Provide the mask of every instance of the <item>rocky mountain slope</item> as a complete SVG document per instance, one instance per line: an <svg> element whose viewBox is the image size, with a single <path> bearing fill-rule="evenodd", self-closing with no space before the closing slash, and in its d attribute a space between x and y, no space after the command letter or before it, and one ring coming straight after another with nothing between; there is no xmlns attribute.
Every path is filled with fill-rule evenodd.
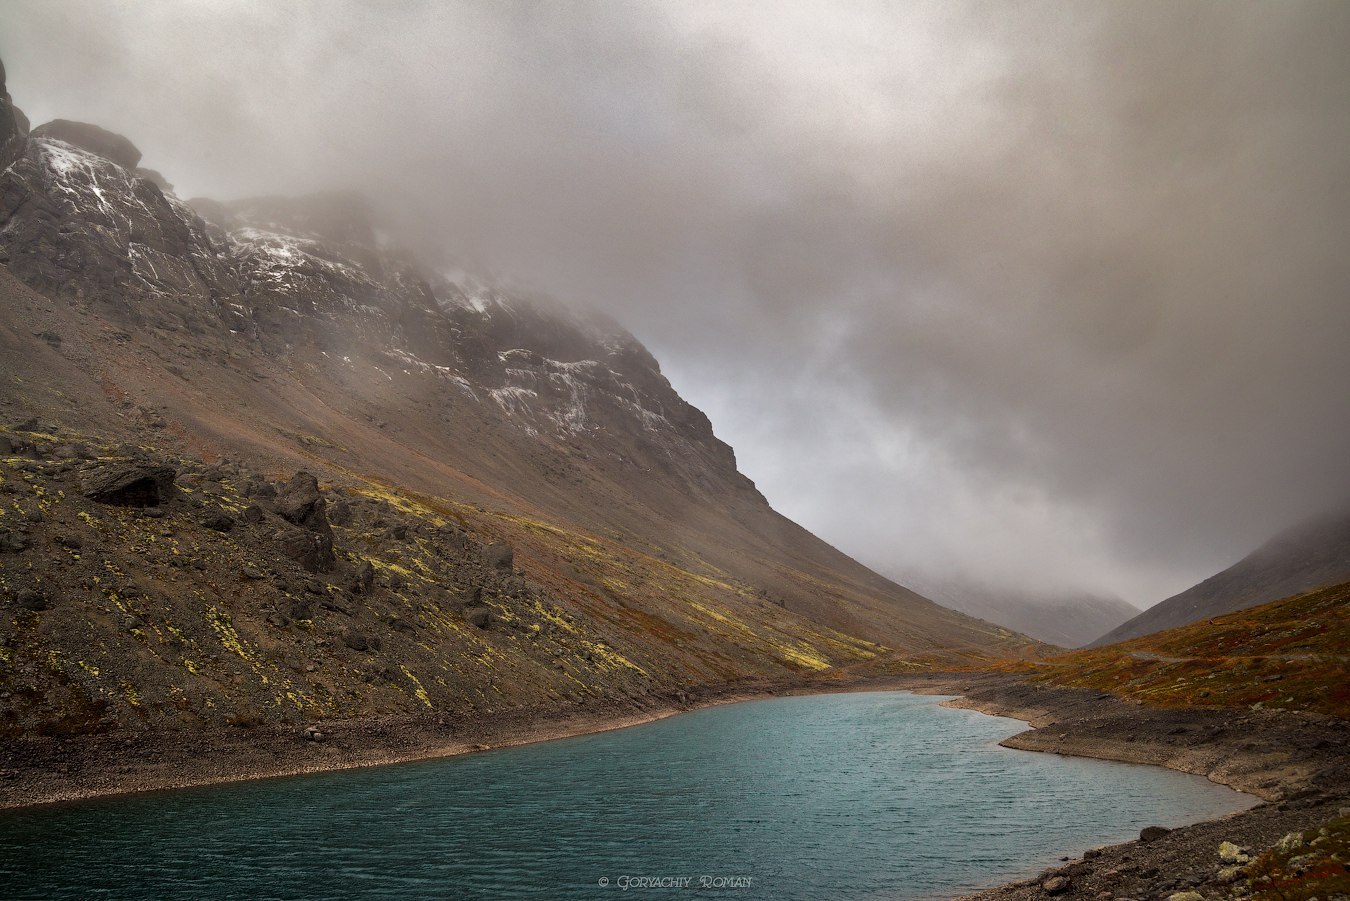
<svg viewBox="0 0 1350 901"><path fill-rule="evenodd" d="M1087 646L1098 647L1181 626L1350 579L1350 514L1343 513L1313 520L1280 534L1234 565L1185 591L1162 602L1106 633Z"/></svg>
<svg viewBox="0 0 1350 901"><path fill-rule="evenodd" d="M916 666L1020 654L1033 642L939 606L877 575L772 511L702 414L678 396L642 344L611 321L456 272L430 272L381 233L376 216L359 197L262 198L228 204L180 200L126 139L92 126L60 120L31 130L6 98L0 144L0 421L11 425L0 433L0 596L6 613L0 640L3 722L9 734L68 733L129 727L561 705L760 679L789 679L865 660L885 649Z"/></svg>
<svg viewBox="0 0 1350 901"><path fill-rule="evenodd" d="M1122 599L1081 593L1065 595L1045 594L1016 590L997 589L966 581L941 581L917 579L904 582L930 598L947 607L1007 628L1049 644L1071 648L1082 646L1111 629L1139 615L1139 610Z"/></svg>

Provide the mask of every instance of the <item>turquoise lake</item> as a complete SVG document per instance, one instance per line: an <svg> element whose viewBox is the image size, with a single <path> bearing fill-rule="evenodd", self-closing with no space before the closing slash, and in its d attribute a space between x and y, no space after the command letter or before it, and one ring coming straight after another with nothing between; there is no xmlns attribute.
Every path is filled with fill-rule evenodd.
<svg viewBox="0 0 1350 901"><path fill-rule="evenodd" d="M781 698L709 708L634 728L441 760L143 795L0 814L0 898L94 898L655 899L875 899L942 898L1035 872L1089 847L1134 838L1143 825L1180 825L1247 808L1255 800L1198 777L1155 768L1002 749L996 742L1026 727L1018 721L936 706L940 699L894 691Z"/></svg>

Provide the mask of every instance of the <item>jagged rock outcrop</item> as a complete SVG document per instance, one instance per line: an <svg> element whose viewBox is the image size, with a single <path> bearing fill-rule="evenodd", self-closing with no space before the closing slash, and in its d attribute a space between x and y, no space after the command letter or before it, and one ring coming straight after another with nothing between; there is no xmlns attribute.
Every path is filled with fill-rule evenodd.
<svg viewBox="0 0 1350 901"><path fill-rule="evenodd" d="M220 310L240 296L238 281L228 267L213 264L217 254L200 219L171 195L110 158L55 137L36 132L25 139L21 153L0 179L0 261L35 289L76 302L100 306L130 326L199 332L219 327ZM113 155L127 156L113 147Z"/></svg>
<svg viewBox="0 0 1350 901"><path fill-rule="evenodd" d="M299 529L277 534L277 539L284 552L311 572L331 572L336 564L332 529L325 512L326 501L320 493L316 477L312 473L302 471L297 473L279 492L273 506L278 515Z"/></svg>
<svg viewBox="0 0 1350 901"><path fill-rule="evenodd" d="M128 170L135 170L141 158L142 154L130 140L125 137L92 124L57 118L32 130L32 135L42 139L59 141L98 155Z"/></svg>
<svg viewBox="0 0 1350 901"><path fill-rule="evenodd" d="M13 103L6 86L3 62L0 62L0 169L8 167L21 153L24 140L30 130L27 118Z"/></svg>

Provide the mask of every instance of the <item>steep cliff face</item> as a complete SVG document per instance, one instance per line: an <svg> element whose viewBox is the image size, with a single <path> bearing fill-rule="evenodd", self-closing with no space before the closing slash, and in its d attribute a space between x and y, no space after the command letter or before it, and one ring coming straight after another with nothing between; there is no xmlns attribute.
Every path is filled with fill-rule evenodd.
<svg viewBox="0 0 1350 901"><path fill-rule="evenodd" d="M10 659L24 661L29 725L57 716L41 703L42 652L64 661L63 678L128 714L122 682L161 694L197 683L220 711L300 705L262 687L286 679L293 695L329 715L479 704L493 694L524 703L815 672L895 651L918 664L1016 653L1030 646L1022 637L942 608L878 576L772 511L703 414L679 397L643 345L607 317L558 305L462 272L437 272L418 264L384 235L366 201L352 195L182 202L126 139L80 123L60 122L15 137L15 155L0 177L0 274L5 316L0 325L0 413L13 423L7 481L23 520L17 556L2 557L11 622ZM156 530L87 498L72 503L71 468L82 454L105 464L149 454L187 479L166 492L162 513L202 568L142 557L164 590L125 614L156 625L135 642L91 633L82 622L117 628L118 615L82 620L78 603L23 609L15 586L38 579L46 596L108 598L93 576L38 564L58 537L93 529L105 563L125 573ZM218 464L247 470L250 483L286 482L301 468L315 473L328 504L357 495L393 506L318 533L302 533L276 506L237 496L237 483L199 494L200 472ZM454 561L500 543L515 549L504 575L485 581ZM512 626L507 636L466 626L464 596L475 591L488 619ZM289 613L298 588L340 600L303 621ZM403 685L394 693L369 690L371 671L345 658L384 654L377 681ZM316 668L273 671L297 639ZM258 691L236 691L211 668L234 659L238 677ZM221 533L209 523L217 508L235 519L252 505L251 519ZM203 651L232 633L247 653ZM425 699L397 676L406 665L423 681ZM555 636L557 648L530 642L531 625ZM222 633L202 610L229 616L231 633ZM369 591L353 589L355 573L372 567ZM342 642L349 632L375 640L358 649ZM447 525L466 537L444 548ZM311 622L313 648L294 630ZM312 655L340 657L335 672ZM219 601L183 604L185 583L191 596Z"/></svg>
<svg viewBox="0 0 1350 901"><path fill-rule="evenodd" d="M9 166L22 150L23 142L28 132L29 121L20 110L14 106L5 83L5 72L0 61L0 168Z"/></svg>

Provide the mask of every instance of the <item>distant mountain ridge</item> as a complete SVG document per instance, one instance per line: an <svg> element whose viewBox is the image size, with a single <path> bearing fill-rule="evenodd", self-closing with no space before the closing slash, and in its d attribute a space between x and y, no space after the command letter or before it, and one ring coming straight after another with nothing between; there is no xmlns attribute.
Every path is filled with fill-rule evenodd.
<svg viewBox="0 0 1350 901"><path fill-rule="evenodd" d="M1098 647L1186 625L1350 579L1350 513L1344 512L1317 518L1281 533L1232 566L1147 610L1096 639L1087 647Z"/></svg>
<svg viewBox="0 0 1350 901"><path fill-rule="evenodd" d="M1122 599L1085 593L1040 593L1023 590L1001 589L963 580L945 581L906 578L902 580L924 595L947 607L1008 628L1049 644L1067 648L1081 647L1102 633L1138 615L1139 610Z"/></svg>

